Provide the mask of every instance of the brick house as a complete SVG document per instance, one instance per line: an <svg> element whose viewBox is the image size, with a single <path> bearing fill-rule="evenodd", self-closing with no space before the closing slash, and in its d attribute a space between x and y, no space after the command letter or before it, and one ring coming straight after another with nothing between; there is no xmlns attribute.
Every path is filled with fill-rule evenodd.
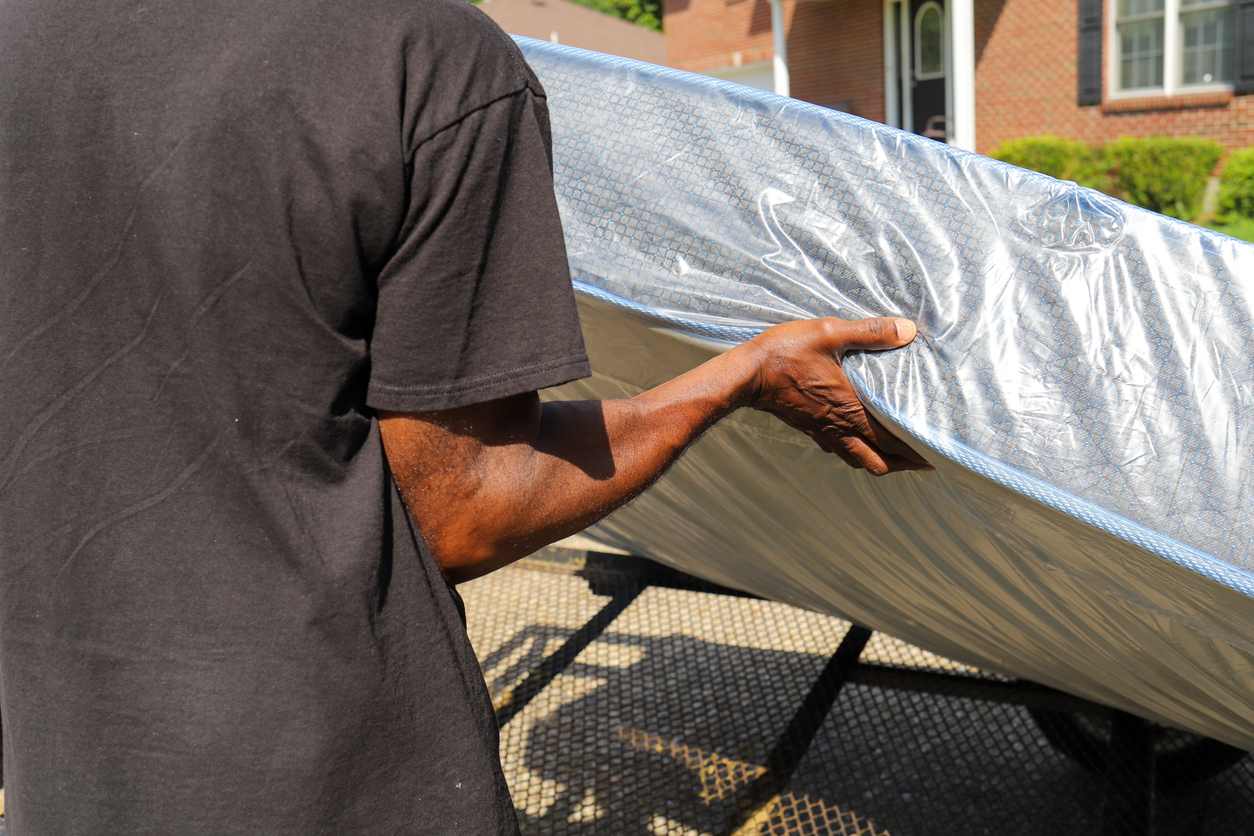
<svg viewBox="0 0 1254 836"><path fill-rule="evenodd" d="M1213 137L1230 150L1254 145L1254 2L1254 0L665 0L668 64L768 89L938 138L983 153L1007 139L1050 133L1098 143L1126 135L1196 135Z"/></svg>
<svg viewBox="0 0 1254 836"><path fill-rule="evenodd" d="M480 0L475 5L509 33L659 64L666 63L666 41L661 34L568 0Z"/></svg>

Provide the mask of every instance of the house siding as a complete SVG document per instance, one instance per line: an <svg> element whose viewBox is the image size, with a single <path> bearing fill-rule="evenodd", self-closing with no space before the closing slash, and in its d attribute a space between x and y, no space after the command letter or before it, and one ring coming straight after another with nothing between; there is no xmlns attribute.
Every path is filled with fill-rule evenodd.
<svg viewBox="0 0 1254 836"><path fill-rule="evenodd" d="M772 59L773 53L770 10L767 0L664 0L664 18L666 33L668 63L675 68L699 73ZM787 2L784 9L786 22L790 22L795 2Z"/></svg>
<svg viewBox="0 0 1254 836"><path fill-rule="evenodd" d="M507 33L544 40L553 40L566 45L659 64L666 61L667 47L665 37L659 33L568 0L481 0L475 7L492 18Z"/></svg>
<svg viewBox="0 0 1254 836"><path fill-rule="evenodd" d="M977 149L984 154L1004 140L1049 134L1079 139L1088 142L1107 142L1122 136L1184 135L1214 138L1231 151L1254 144L1254 96L1209 93L1135 99L1104 100L1103 105L1081 106L1077 104L1078 70L1078 12L1075 2L1055 3L1032 0L976 0L976 125ZM1111 67L1109 54L1103 55L1103 89L1108 89ZM1111 22L1107 13L1104 23L1103 44L1107 46Z"/></svg>
<svg viewBox="0 0 1254 836"><path fill-rule="evenodd" d="M843 110L877 121L885 121L882 16L881 4L855 0L785 0L783 9L788 41L791 93L798 99ZM704 73L771 59L773 55L770 6L767 0L666 0L664 10L669 64L680 69Z"/></svg>
<svg viewBox="0 0 1254 836"><path fill-rule="evenodd" d="M985 153L1006 139L1052 134L1094 142L1111 141L1121 136L1186 135L1212 137L1230 150L1254 146L1254 95L1197 94L1163 98L1105 100L1101 105L1078 105L1078 8L1075 0L975 0L976 92L976 150ZM870 119L885 121L882 1L878 0L787 0L783 3L793 96L800 99L845 110ZM702 73L772 58L770 7L767 0L666 0L667 61L679 68ZM1110 55L1103 55L1104 81L1110 72ZM1103 45L1111 23L1107 12Z"/></svg>

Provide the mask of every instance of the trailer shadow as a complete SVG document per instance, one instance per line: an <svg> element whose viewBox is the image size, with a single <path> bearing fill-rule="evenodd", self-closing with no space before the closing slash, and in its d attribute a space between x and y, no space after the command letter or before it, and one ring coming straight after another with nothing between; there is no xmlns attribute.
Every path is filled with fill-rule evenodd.
<svg viewBox="0 0 1254 836"><path fill-rule="evenodd" d="M752 809L753 787L762 783L769 757L828 657L715 643L680 634L659 637L607 631L591 644L502 729L502 757L524 833L611 834L634 836L743 833L858 834L1016 833L1058 836L1100 832L1101 783L1050 746L1023 708L957 698L848 685L843 690L783 791ZM1251 832L1250 759L1216 779L1159 799L1158 835ZM495 698L506 693L573 631L536 624L521 631L483 661Z"/></svg>

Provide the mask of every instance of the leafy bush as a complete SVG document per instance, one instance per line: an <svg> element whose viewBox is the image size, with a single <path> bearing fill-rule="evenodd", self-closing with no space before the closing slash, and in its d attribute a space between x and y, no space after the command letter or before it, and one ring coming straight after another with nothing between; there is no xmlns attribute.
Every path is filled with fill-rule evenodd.
<svg viewBox="0 0 1254 836"><path fill-rule="evenodd" d="M1076 140L1049 136L1042 136L1005 141L988 154L993 158L1060 179L1074 181L1080 185L1109 192L1111 188L1110 166L1101 149Z"/></svg>
<svg viewBox="0 0 1254 836"><path fill-rule="evenodd" d="M1236 223L1241 219L1254 219L1254 147L1233 153L1226 162L1221 176L1217 218L1222 223Z"/></svg>
<svg viewBox="0 0 1254 836"><path fill-rule="evenodd" d="M1190 220L1199 214L1211 172L1222 156L1223 148L1213 140L1194 137L1162 137L1132 138L1124 137L1106 146L1106 152L1113 166L1115 184L1120 196L1132 203L1179 219Z"/></svg>
<svg viewBox="0 0 1254 836"><path fill-rule="evenodd" d="M662 0L575 0L573 1L600 12L624 19L657 32L663 32L662 18L663 14ZM469 2L477 4L482 0L469 0Z"/></svg>
<svg viewBox="0 0 1254 836"><path fill-rule="evenodd" d="M579 3L595 10L621 18L655 31L663 32L662 20L663 12L661 0L574 0Z"/></svg>

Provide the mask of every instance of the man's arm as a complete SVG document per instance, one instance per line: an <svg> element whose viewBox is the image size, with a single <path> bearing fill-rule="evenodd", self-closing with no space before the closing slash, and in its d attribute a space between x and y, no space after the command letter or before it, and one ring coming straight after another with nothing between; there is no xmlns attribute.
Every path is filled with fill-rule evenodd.
<svg viewBox="0 0 1254 836"><path fill-rule="evenodd" d="M846 350L885 349L906 345L915 334L908 320L876 319L848 322L830 318L785 323L646 393L624 400L540 403L536 392L438 412L380 414L380 426L387 459L406 505L447 579L454 584L483 575L598 521L645 490L709 427L736 409L749 406L771 412L850 464L877 474L927 468L926 463L864 411L841 368L840 359Z"/></svg>

